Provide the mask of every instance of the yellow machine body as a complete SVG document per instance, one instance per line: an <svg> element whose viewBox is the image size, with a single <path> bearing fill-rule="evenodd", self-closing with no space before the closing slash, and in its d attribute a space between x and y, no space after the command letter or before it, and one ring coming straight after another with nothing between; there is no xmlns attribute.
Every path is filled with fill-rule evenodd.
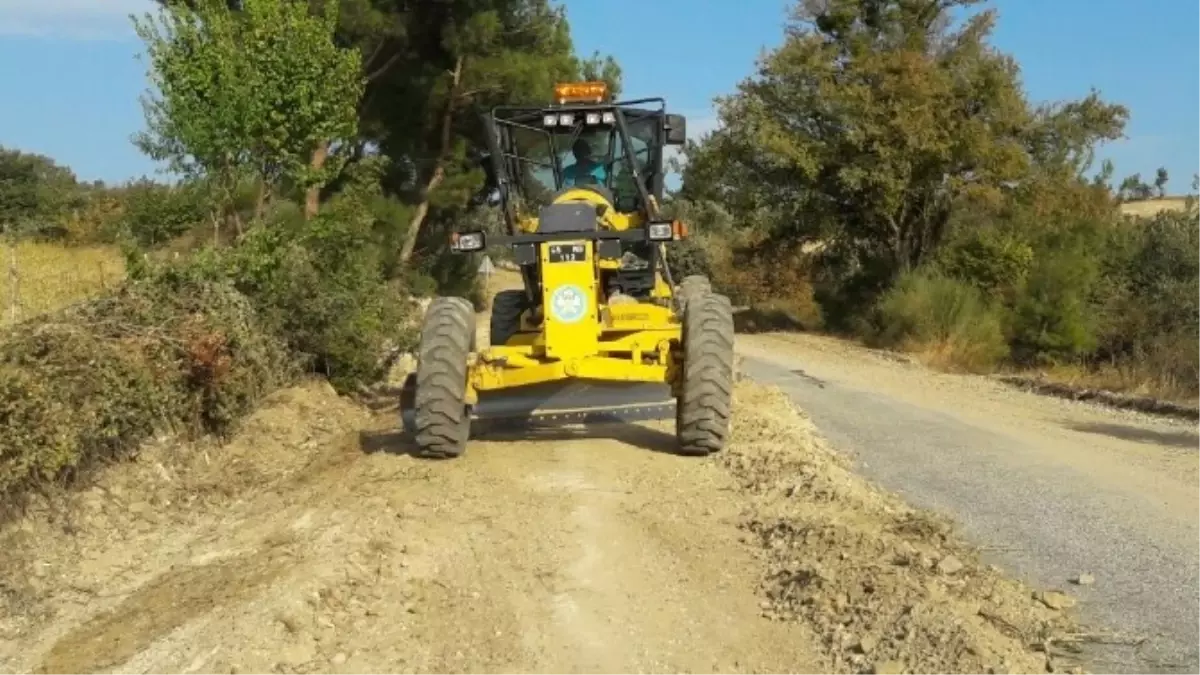
<svg viewBox="0 0 1200 675"><path fill-rule="evenodd" d="M615 269L621 261L600 259L596 240L580 239L537 243L542 295L540 321L534 321L529 309L521 318L522 329L502 344L482 349L469 364L467 402L477 403L479 393L559 381L572 378L619 383L665 384L675 388L676 374L675 362L682 333L680 318L672 306L672 290L657 271L650 302L628 299L610 304L601 287L601 276L606 269ZM602 195L588 189L574 189L563 192L554 203L586 203L596 208L598 228L621 231L642 226L640 214L620 214ZM550 252L555 246L571 250L570 260L553 260ZM522 231L537 233L537 218L521 219Z"/></svg>
<svg viewBox="0 0 1200 675"><path fill-rule="evenodd" d="M609 103L603 81L557 85L552 106L499 106L485 120L487 194L479 195L501 210L507 231L494 234L479 230L450 233L452 251L483 252L490 246L507 246L522 276L522 288L502 289L493 295L488 340L477 341L475 309L461 297L434 297L425 313L416 368L400 391L402 419L423 457L446 458L460 456L483 422L514 422L526 433L533 433L542 421L594 423L674 419L678 453L701 457L724 448L732 412L734 330L731 305L701 273L674 280L665 245L688 235L681 221L665 219L658 203L663 194L664 148L686 143L686 119L667 112L662 98Z"/></svg>

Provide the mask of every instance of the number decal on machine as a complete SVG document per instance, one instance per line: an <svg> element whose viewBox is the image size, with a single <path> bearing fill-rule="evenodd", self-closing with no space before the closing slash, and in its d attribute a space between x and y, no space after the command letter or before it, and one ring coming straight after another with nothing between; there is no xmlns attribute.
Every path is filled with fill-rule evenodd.
<svg viewBox="0 0 1200 675"><path fill-rule="evenodd" d="M579 243L570 243L566 244L552 244L549 246L548 259L550 263L576 262L585 262L587 258L585 244Z"/></svg>

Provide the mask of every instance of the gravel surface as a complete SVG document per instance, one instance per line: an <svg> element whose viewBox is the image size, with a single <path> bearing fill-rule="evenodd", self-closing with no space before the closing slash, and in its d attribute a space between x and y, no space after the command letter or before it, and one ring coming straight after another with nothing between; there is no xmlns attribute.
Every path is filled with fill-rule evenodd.
<svg viewBox="0 0 1200 675"><path fill-rule="evenodd" d="M1197 425L1023 393L984 378L935 373L904 359L818 336L798 335L738 336L743 373L757 381L782 387L833 444L857 458L861 472L916 504L948 514L988 553L988 558L1036 586L1065 588L1080 598L1080 613L1095 631L1112 631L1126 638L1147 638L1140 648L1093 643L1086 650L1091 670L1105 672L1197 672L1200 523L1197 477Z"/></svg>

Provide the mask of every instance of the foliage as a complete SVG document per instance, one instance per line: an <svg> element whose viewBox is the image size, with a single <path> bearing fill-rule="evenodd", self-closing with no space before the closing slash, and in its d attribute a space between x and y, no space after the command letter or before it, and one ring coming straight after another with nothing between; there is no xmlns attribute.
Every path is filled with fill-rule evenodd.
<svg viewBox="0 0 1200 675"><path fill-rule="evenodd" d="M305 220L294 213L249 232L240 245L232 249L207 249L192 261L184 262L179 273L203 279L226 279L251 300L267 330L278 337L305 368L328 377L337 389L345 393L380 376L381 358L389 348L411 348L412 333L406 323L413 311L399 289L386 284L381 275L381 251L373 234L371 214L354 200L338 200L313 219Z"/></svg>
<svg viewBox="0 0 1200 675"><path fill-rule="evenodd" d="M335 161L326 162L324 154L330 144L352 140L356 136L357 104L364 85L357 53L337 46L331 37L337 24L336 3L329 3L323 16L310 13L307 5L289 0L243 0L240 12L232 12L222 0L200 0L191 3L167 2L156 18L150 14L135 23L138 32L145 41L157 96L145 100L148 131L137 136L138 145L153 158L168 161L171 169L190 177L210 177L223 201L231 201L239 178L253 174L266 186L278 186L283 179L302 187L324 184L338 168Z"/></svg>
<svg viewBox="0 0 1200 675"><path fill-rule="evenodd" d="M687 238L667 245L667 260L673 277L678 280L690 275L704 275L712 279L717 276L722 257L720 248L713 243L722 240L727 244L734 231L732 216L720 205L708 200L691 201L684 199L670 199L663 204L662 217L680 220L686 224L689 233Z"/></svg>
<svg viewBox="0 0 1200 675"><path fill-rule="evenodd" d="M61 166L48 157L0 147L0 233L16 234L49 233L68 209L77 203L79 190L74 174L67 168Z"/></svg>
<svg viewBox="0 0 1200 675"><path fill-rule="evenodd" d="M433 220L435 230L458 218L482 187L484 175L478 162L486 150L479 114L499 104L549 101L554 83L583 76L607 79L615 92L620 90L620 69L614 61L596 55L583 59L574 54L564 10L545 0L483 0L467 3L417 3L402 9L391 3L362 0L345 2L338 37L359 47L369 79L362 106L362 142L375 142L392 161L389 182L397 196L414 207L407 233L397 254L401 265L410 262L421 241L441 241L422 238L425 224Z"/></svg>
<svg viewBox="0 0 1200 675"><path fill-rule="evenodd" d="M163 185L144 178L122 188L123 213L116 225L121 234L132 238L143 247L159 246L183 234L210 217L209 195L205 187L194 182L174 186Z"/></svg>
<svg viewBox="0 0 1200 675"><path fill-rule="evenodd" d="M1014 61L987 44L995 20L992 11L974 13L955 27L950 12L977 4L975 0L911 3L898 0L799 2L782 46L763 58L755 75L740 84L736 93L717 102L721 128L703 143L688 147L683 193L689 199L713 199L734 214L757 214L774 240L819 243L822 247L816 279L825 314L838 326L862 325L859 319L905 270L916 269L935 254L951 234L956 212L968 203L998 207L1033 182L1074 180L1089 166L1095 143L1121 135L1126 109L1104 103L1094 92L1082 100L1034 108L1025 100Z"/></svg>
<svg viewBox="0 0 1200 675"><path fill-rule="evenodd" d="M988 369L1007 353L1000 308L974 286L936 272L920 270L904 274L880 299L875 311L876 330L872 341L882 345L932 353L945 365L976 371Z"/></svg>
<svg viewBox="0 0 1200 675"><path fill-rule="evenodd" d="M934 264L946 275L972 284L987 296L996 300L1011 300L1022 287L1034 259L1034 251L1028 242L1015 235L991 229L978 229L970 231L962 240L950 242L938 252Z"/></svg>
<svg viewBox="0 0 1200 675"><path fill-rule="evenodd" d="M1010 329L1013 358L1020 363L1041 365L1081 357L1095 347L1094 317L1087 303L1089 289L1096 282L1097 262L1082 242L1070 242L1061 247L1042 250L1029 273L1020 295L1015 302Z"/></svg>
<svg viewBox="0 0 1200 675"><path fill-rule="evenodd" d="M119 457L158 430L223 433L263 395L296 374L280 341L264 330L248 300L228 286L168 275L133 283L120 292L14 327L0 342L0 502L7 507L22 494L45 483L78 475L95 465Z"/></svg>

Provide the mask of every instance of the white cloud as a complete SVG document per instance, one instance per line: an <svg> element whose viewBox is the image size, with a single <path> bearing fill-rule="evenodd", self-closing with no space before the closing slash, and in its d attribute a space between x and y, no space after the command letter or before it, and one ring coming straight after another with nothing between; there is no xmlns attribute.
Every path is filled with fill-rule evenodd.
<svg viewBox="0 0 1200 675"><path fill-rule="evenodd" d="M0 0L0 35L14 35L82 40L118 40L131 38L134 34L129 18L130 14L140 15L155 8L155 3L150 0Z"/></svg>

